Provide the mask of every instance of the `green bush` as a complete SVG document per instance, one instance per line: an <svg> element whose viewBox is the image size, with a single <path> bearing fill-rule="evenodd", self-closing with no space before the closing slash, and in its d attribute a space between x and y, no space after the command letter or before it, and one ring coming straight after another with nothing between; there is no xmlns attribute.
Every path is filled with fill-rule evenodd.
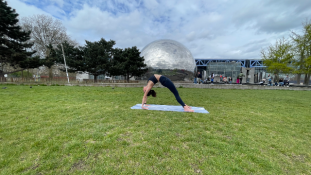
<svg viewBox="0 0 311 175"><path fill-rule="evenodd" d="M23 73L23 77L22 75L22 71L18 71L20 72L15 72L8 75L8 77L13 78L22 78L20 77L27 78L32 78L33 76L33 74L27 71L24 71Z"/></svg>

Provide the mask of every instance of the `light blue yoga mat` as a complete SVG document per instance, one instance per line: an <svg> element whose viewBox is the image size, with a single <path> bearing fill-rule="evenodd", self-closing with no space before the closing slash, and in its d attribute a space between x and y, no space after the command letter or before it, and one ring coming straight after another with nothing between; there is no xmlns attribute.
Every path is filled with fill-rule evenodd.
<svg viewBox="0 0 311 175"><path fill-rule="evenodd" d="M182 106L163 105L148 104L151 105L147 107L149 111L150 110L167 111L184 112L185 112ZM195 107L191 106L191 109L194 110L195 113L210 113L202 107ZM144 110L141 108L141 104L137 104L134 106L130 108L133 109L139 109Z"/></svg>

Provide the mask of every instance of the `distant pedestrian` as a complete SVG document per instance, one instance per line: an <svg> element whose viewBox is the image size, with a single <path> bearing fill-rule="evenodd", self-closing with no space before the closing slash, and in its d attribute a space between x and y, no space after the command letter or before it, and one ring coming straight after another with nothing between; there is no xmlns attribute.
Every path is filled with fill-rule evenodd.
<svg viewBox="0 0 311 175"><path fill-rule="evenodd" d="M268 85L271 86L272 86L272 78L269 73L267 78L268 82Z"/></svg>
<svg viewBox="0 0 311 175"><path fill-rule="evenodd" d="M198 74L197 78L199 85L202 81L203 84L202 79L202 73L201 75L199 71L198 73L197 76Z"/></svg>
<svg viewBox="0 0 311 175"><path fill-rule="evenodd" d="M239 83L242 84L242 80L245 75L242 73L242 70L239 75Z"/></svg>
<svg viewBox="0 0 311 175"><path fill-rule="evenodd" d="M289 81L290 79L288 75L284 78L284 84L285 86L289 86Z"/></svg>
<svg viewBox="0 0 311 175"><path fill-rule="evenodd" d="M276 86L280 85L277 83L279 82L279 78L278 74L274 74L274 85Z"/></svg>
<svg viewBox="0 0 311 175"><path fill-rule="evenodd" d="M283 86L284 84L284 82L282 78L280 78L279 81L279 86Z"/></svg>
<svg viewBox="0 0 311 175"><path fill-rule="evenodd" d="M231 85L232 83L232 78L230 77L229 76L228 80Z"/></svg>
<svg viewBox="0 0 311 175"><path fill-rule="evenodd" d="M215 82L214 81L214 73L212 73L211 76L211 83Z"/></svg>
<svg viewBox="0 0 311 175"><path fill-rule="evenodd" d="M228 78L224 76L223 78L223 82L226 83L228 83L227 79Z"/></svg>
<svg viewBox="0 0 311 175"><path fill-rule="evenodd" d="M195 73L194 76L194 84L197 84L197 73Z"/></svg>

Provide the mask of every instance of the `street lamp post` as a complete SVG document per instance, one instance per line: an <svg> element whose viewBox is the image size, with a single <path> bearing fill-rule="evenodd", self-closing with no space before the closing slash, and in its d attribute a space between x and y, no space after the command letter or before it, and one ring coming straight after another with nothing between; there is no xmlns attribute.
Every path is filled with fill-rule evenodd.
<svg viewBox="0 0 311 175"><path fill-rule="evenodd" d="M69 78L66 64L64 51L62 43L61 44L63 54L64 60L66 71L68 82L69 83L70 83L69 80Z"/></svg>

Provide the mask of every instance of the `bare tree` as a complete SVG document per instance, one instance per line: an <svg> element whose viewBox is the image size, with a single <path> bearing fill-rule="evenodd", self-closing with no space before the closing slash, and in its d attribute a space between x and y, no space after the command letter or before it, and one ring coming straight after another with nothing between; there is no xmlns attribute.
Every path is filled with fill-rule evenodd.
<svg viewBox="0 0 311 175"><path fill-rule="evenodd" d="M79 45L67 35L66 30L61 21L53 18L53 17L41 14L39 15L34 15L30 17L25 17L20 20L20 25L24 31L31 31L30 38L29 42L34 43L31 50L36 51L36 55L43 59L47 60L45 66L49 68L49 77L51 81L53 78L53 72L52 68L53 64L47 63L49 62L48 58L50 54L52 48L56 48L56 46L66 41L68 43L74 46Z"/></svg>
<svg viewBox="0 0 311 175"><path fill-rule="evenodd" d="M37 51L37 55L41 58L45 58L49 55L50 51L47 46L51 44L54 47L58 46L57 45L66 41L71 44L75 46L78 44L70 38L66 33L66 29L60 21L49 16L41 14L42 15L34 15L30 17L25 17L20 20L20 26L26 31L31 31L31 36L30 34L31 39L29 42L35 43L34 44L32 48L33 50Z"/></svg>

